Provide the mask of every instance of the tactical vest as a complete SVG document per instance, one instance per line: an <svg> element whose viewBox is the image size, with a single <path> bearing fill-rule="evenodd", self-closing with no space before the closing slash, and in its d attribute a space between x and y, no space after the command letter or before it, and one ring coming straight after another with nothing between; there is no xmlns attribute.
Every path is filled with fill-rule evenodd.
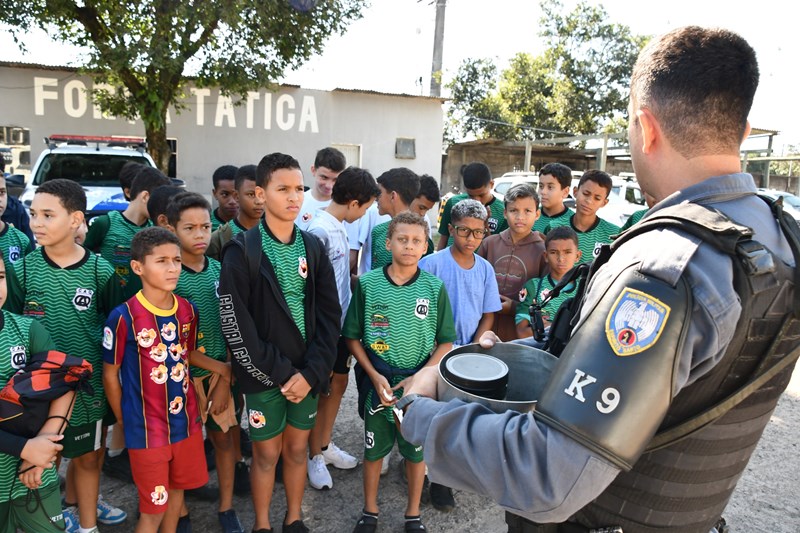
<svg viewBox="0 0 800 533"><path fill-rule="evenodd" d="M697 236L730 256L733 263L735 289L741 300L742 312L735 335L720 362L707 374L682 390L674 397L656 437L630 471L623 471L602 494L569 520L588 527L621 526L626 533L651 532L708 533L720 517L768 422L780 396L789 383L796 360L786 359L783 368L773 366L785 358L795 357L800 343L800 321L797 316L796 269L786 266L762 245L750 239L752 232L734 223L698 226L696 216L686 219L686 205L655 214L621 236L610 248L611 253L633 237L655 228L672 227ZM799 271L800 231L795 222L785 219L780 208L772 207L792 250ZM746 398L732 408L723 404L737 392ZM766 383L747 386L755 376L767 376L774 374ZM690 204L694 210L704 208Z"/></svg>

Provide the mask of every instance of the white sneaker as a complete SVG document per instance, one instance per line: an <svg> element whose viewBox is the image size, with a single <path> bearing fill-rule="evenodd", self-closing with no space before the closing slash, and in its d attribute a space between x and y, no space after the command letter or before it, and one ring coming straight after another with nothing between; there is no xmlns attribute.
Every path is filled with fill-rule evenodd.
<svg viewBox="0 0 800 533"><path fill-rule="evenodd" d="M388 473L390 463L391 453L389 453L383 458L381 468L380 475L382 476Z"/></svg>
<svg viewBox="0 0 800 533"><path fill-rule="evenodd" d="M314 488L320 490L327 489L331 489L333 484L332 479L325 463L325 460L321 454L319 454L308 460L308 477L310 485Z"/></svg>
<svg viewBox="0 0 800 533"><path fill-rule="evenodd" d="M114 525L119 524L125 521L127 517L127 513L123 510L116 507L110 504L103 499L102 495L99 494L97 504L97 522L104 525Z"/></svg>
<svg viewBox="0 0 800 533"><path fill-rule="evenodd" d="M347 470L355 468L358 464L358 459L337 447L333 442L330 442L327 448L321 452L326 465L331 465L338 469Z"/></svg>

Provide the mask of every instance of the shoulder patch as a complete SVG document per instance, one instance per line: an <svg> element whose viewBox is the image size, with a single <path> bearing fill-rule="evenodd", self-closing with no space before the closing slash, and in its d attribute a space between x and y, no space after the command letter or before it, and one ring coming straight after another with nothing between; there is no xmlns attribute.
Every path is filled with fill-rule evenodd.
<svg viewBox="0 0 800 533"><path fill-rule="evenodd" d="M105 326L103 332L103 337L102 346L108 350L112 349L113 345L113 331L109 326Z"/></svg>
<svg viewBox="0 0 800 533"><path fill-rule="evenodd" d="M646 350L655 344L663 331L668 319L671 309L661 301L643 292L626 287L618 297L607 316L605 328L607 339L613 351L619 356L628 356L637 354Z"/></svg>

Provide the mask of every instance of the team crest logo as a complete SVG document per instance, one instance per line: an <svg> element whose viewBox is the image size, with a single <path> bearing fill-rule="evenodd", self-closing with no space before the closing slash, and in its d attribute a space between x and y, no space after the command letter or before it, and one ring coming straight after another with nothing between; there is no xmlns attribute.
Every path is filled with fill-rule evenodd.
<svg viewBox="0 0 800 533"><path fill-rule="evenodd" d="M540 301L542 301L548 297L551 291L548 289L543 289L540 294Z"/></svg>
<svg viewBox="0 0 800 533"><path fill-rule="evenodd" d="M159 385L163 384L167 381L168 375L168 371L165 365L162 364L157 367L153 368L150 373L150 377L153 382Z"/></svg>
<svg viewBox="0 0 800 533"><path fill-rule="evenodd" d="M25 346L21 345L16 346L12 346L10 349L10 359L12 368L19 370L25 366L27 359L27 355Z"/></svg>
<svg viewBox="0 0 800 533"><path fill-rule="evenodd" d="M381 355L390 349L390 346L382 339L380 339L370 344L370 347L376 354Z"/></svg>
<svg viewBox="0 0 800 533"><path fill-rule="evenodd" d="M181 325L181 333L184 338L188 337L190 331L191 325L188 323Z"/></svg>
<svg viewBox="0 0 800 533"><path fill-rule="evenodd" d="M494 234L496 231L498 227L498 222L497 218L493 217L489 217L487 220L487 225L489 232L489 233Z"/></svg>
<svg viewBox="0 0 800 533"><path fill-rule="evenodd" d="M109 326L104 327L102 344L104 348L110 350L113 346L113 331Z"/></svg>
<svg viewBox="0 0 800 533"><path fill-rule="evenodd" d="M371 320L371 327L376 328L389 328L389 319L383 315L377 313L372 315Z"/></svg>
<svg viewBox="0 0 800 533"><path fill-rule="evenodd" d="M171 369L170 377L174 382L178 383L183 381L186 375L185 367L182 363L178 363Z"/></svg>
<svg viewBox="0 0 800 533"><path fill-rule="evenodd" d="M9 260L12 264L18 261L21 257L21 250L19 246L8 246L8 252Z"/></svg>
<svg viewBox="0 0 800 533"><path fill-rule="evenodd" d="M214 284L215 292L215 296L218 300L219 298L219 280L215 280Z"/></svg>
<svg viewBox="0 0 800 533"><path fill-rule="evenodd" d="M156 486L153 492L151 492L151 500L154 505L162 506L166 504L168 499L168 493L163 485L158 485L160 486Z"/></svg>
<svg viewBox="0 0 800 533"><path fill-rule="evenodd" d="M606 336L613 351L619 356L628 356L643 352L655 344L663 331L671 311L670 307L650 295L634 289L626 288L615 302L606 320Z"/></svg>
<svg viewBox="0 0 800 533"><path fill-rule="evenodd" d="M250 410L249 413L248 421L251 427L258 429L264 427L266 421L264 416L262 412L254 410Z"/></svg>
<svg viewBox="0 0 800 533"><path fill-rule="evenodd" d="M308 274L308 267L307 262L305 257L301 257L297 259L299 264L298 267L298 272L300 276L304 279L306 279Z"/></svg>
<svg viewBox="0 0 800 533"><path fill-rule="evenodd" d="M302 215L302 221L305 222L306 222L310 221L313 217L313 215L312 214L307 212Z"/></svg>
<svg viewBox="0 0 800 533"><path fill-rule="evenodd" d="M183 398L180 396L176 396L173 400L169 405L169 412L174 415L178 414L182 411L183 407Z"/></svg>
<svg viewBox="0 0 800 533"><path fill-rule="evenodd" d="M603 242L596 242L594 245L593 251L592 253L594 258L598 257L600 251L605 243Z"/></svg>
<svg viewBox="0 0 800 533"><path fill-rule="evenodd" d="M149 354L152 359L157 362L160 363L166 360L168 353L166 345L162 343L159 343L151 348Z"/></svg>
<svg viewBox="0 0 800 533"><path fill-rule="evenodd" d="M143 329L137 333L137 341L139 345L143 348L148 348L152 346L155 340L156 335L156 331L151 328L149 329Z"/></svg>
<svg viewBox="0 0 800 533"><path fill-rule="evenodd" d="M416 298L416 304L414 314L418 319L423 319L427 318L429 311L429 299L423 298Z"/></svg>
<svg viewBox="0 0 800 533"><path fill-rule="evenodd" d="M175 340L177 333L177 329L174 323L170 322L163 325L161 329L161 335L163 339L167 341L171 341Z"/></svg>
<svg viewBox="0 0 800 533"><path fill-rule="evenodd" d="M523 287L519 292L518 297L519 297L519 301L522 302L525 300L528 294L527 288Z"/></svg>
<svg viewBox="0 0 800 533"><path fill-rule="evenodd" d="M84 311L88 310L91 305L94 291L90 289L77 288L74 296L72 302L75 308L79 311Z"/></svg>

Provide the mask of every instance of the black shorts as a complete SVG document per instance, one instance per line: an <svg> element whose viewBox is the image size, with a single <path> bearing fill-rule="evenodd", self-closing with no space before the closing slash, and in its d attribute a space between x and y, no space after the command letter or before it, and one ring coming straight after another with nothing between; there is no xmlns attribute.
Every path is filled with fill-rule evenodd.
<svg viewBox="0 0 800 533"><path fill-rule="evenodd" d="M333 372L337 374L348 374L350 369L350 361L351 355L348 348L347 349L345 338L340 336L337 343L337 356L333 368Z"/></svg>

